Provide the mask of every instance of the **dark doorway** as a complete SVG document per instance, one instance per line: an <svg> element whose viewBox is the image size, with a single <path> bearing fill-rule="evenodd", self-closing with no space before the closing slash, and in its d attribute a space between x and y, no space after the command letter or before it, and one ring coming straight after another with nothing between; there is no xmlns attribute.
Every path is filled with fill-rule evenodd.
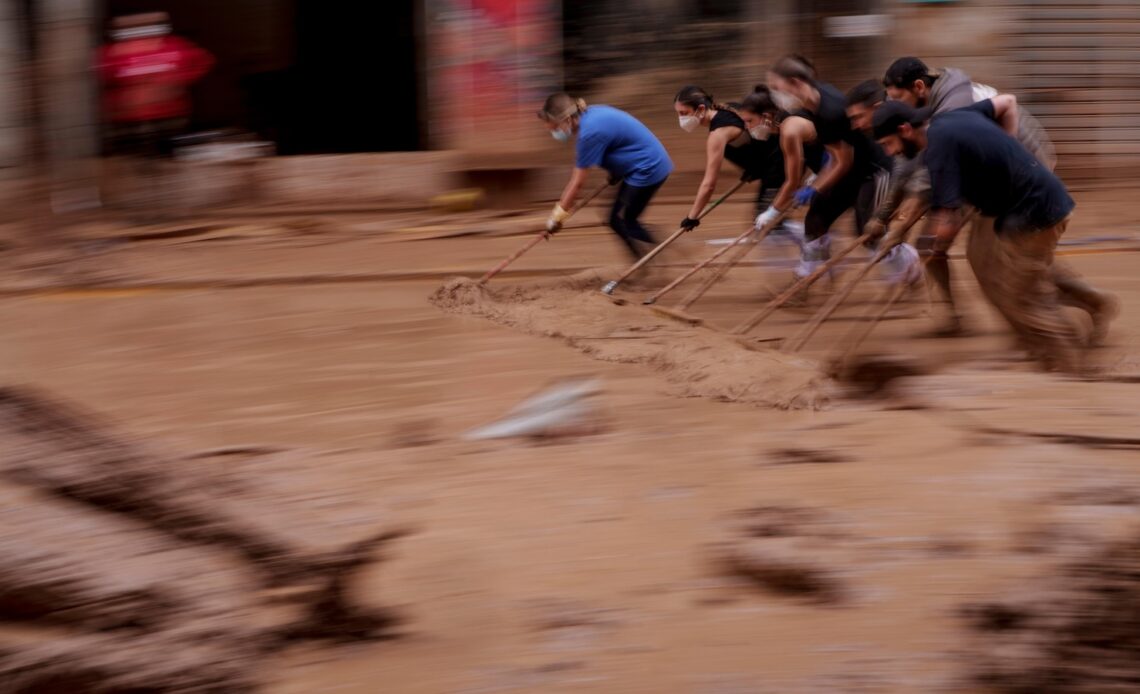
<svg viewBox="0 0 1140 694"><path fill-rule="evenodd" d="M419 60L416 33L416 0L363 1L353 0L106 0L104 17L158 9L170 13L174 31L207 49L218 59L215 69L193 89L193 130L232 128L248 129L275 143L280 154L344 153L417 150L423 147L419 124Z"/></svg>
<svg viewBox="0 0 1140 694"><path fill-rule="evenodd" d="M358 152L416 150L421 148L417 98L417 52L415 28L415 0L389 0L366 2L356 0L297 0L297 56L293 105L294 124L289 148L299 152Z"/></svg>

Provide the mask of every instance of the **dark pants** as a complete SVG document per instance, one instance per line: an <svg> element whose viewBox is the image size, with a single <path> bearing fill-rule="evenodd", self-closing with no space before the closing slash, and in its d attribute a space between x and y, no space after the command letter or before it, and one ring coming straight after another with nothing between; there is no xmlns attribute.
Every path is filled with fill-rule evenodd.
<svg viewBox="0 0 1140 694"><path fill-rule="evenodd" d="M876 194L876 178L870 175L849 175L827 191L817 194L812 201L805 219L805 237L808 242L813 241L826 234L832 225L845 212L854 206L855 210L857 234L861 232L874 210Z"/></svg>
<svg viewBox="0 0 1140 694"><path fill-rule="evenodd" d="M640 242L654 246L657 242L638 219L665 180L658 183L645 187L633 186L626 182L622 182L612 207L608 223L626 245L635 259L640 259L648 250L639 248L635 242Z"/></svg>

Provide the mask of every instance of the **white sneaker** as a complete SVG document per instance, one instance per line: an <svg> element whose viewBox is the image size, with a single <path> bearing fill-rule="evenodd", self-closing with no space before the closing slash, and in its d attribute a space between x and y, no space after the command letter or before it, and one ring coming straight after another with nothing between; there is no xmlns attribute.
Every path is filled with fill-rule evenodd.
<svg viewBox="0 0 1140 694"><path fill-rule="evenodd" d="M922 266L917 250L909 244L904 243L896 246L878 263L883 278L888 284L895 285L904 283L911 286L918 284L923 278Z"/></svg>

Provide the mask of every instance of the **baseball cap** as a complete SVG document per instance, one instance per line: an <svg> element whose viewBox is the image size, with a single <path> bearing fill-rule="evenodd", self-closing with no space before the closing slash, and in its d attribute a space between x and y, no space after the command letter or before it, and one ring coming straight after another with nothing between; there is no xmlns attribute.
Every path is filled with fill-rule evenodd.
<svg viewBox="0 0 1140 694"><path fill-rule="evenodd" d="M873 134L876 139L895 134L901 125L908 124L915 126L920 125L929 119L931 115L931 108L915 108L902 101L891 100L884 103L875 110L872 119Z"/></svg>

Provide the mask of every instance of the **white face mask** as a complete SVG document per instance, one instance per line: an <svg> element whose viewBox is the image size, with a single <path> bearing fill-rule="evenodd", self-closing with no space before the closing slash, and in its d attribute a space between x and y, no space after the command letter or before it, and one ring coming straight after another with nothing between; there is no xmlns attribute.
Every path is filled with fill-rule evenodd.
<svg viewBox="0 0 1140 694"><path fill-rule="evenodd" d="M570 141L571 137L570 133L560 128L555 130L551 131L551 136L557 141L561 143L566 143Z"/></svg>
<svg viewBox="0 0 1140 694"><path fill-rule="evenodd" d="M786 92L773 90L771 96L775 104L783 111L790 113L800 110L803 106L802 100L795 96Z"/></svg>
<svg viewBox="0 0 1140 694"><path fill-rule="evenodd" d="M771 133L771 128L767 125L763 123L749 129L749 135L754 139L760 141L766 141L769 137Z"/></svg>
<svg viewBox="0 0 1140 694"><path fill-rule="evenodd" d="M685 132L692 133L700 126L700 119L695 115L679 116L679 125Z"/></svg>

